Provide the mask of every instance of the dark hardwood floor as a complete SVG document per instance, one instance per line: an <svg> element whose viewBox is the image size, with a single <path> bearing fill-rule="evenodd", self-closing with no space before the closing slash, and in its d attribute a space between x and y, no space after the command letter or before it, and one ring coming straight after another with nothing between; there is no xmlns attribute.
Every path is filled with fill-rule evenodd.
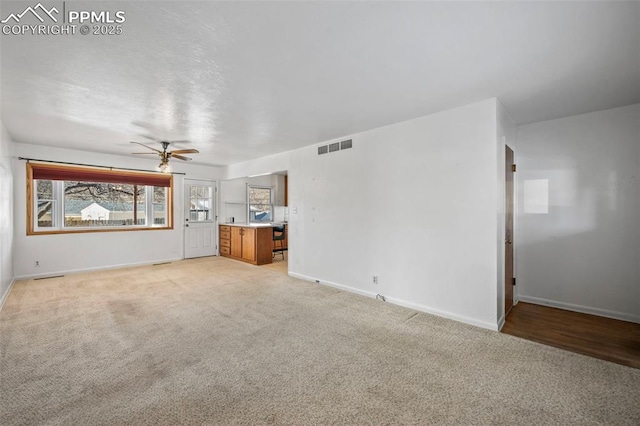
<svg viewBox="0 0 640 426"><path fill-rule="evenodd" d="M504 333L582 354L629 366L640 369L640 324L617 320L522 302L512 308L506 319L505 324L501 331Z"/></svg>

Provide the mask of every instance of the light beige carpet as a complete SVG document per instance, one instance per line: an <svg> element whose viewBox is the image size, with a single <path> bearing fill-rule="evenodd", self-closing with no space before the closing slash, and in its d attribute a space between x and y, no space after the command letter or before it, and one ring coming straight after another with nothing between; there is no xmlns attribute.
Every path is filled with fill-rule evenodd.
<svg viewBox="0 0 640 426"><path fill-rule="evenodd" d="M73 425L118 424L144 425L313 424L475 424L640 425L640 371L402 308L397 306L288 277L282 273L221 258L207 258L162 265L71 275L61 278L16 283L0 314L0 425Z"/></svg>

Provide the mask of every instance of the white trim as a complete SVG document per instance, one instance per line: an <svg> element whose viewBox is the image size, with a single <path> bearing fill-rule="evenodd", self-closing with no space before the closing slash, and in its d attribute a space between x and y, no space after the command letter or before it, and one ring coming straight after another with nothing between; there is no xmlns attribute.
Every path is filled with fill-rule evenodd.
<svg viewBox="0 0 640 426"><path fill-rule="evenodd" d="M362 290L344 285L328 281L324 281L293 272L288 272L288 275L292 277L325 285L343 290L372 298L376 298L376 293Z"/></svg>
<svg viewBox="0 0 640 426"><path fill-rule="evenodd" d="M404 301L403 300L387 297L387 301L395 304L413 309L445 318L491 330L498 331L498 324L484 321L460 315L427 306Z"/></svg>
<svg viewBox="0 0 640 426"><path fill-rule="evenodd" d="M0 299L0 311L1 311L4 305L4 304L8 297L16 281L16 279L13 279L9 285L7 289Z"/></svg>
<svg viewBox="0 0 640 426"><path fill-rule="evenodd" d="M531 296L519 295L518 301L557 308L577 312L595 315L615 319L636 323L640 323L640 316L631 314L613 311L597 308L590 307L568 303L555 301Z"/></svg>
<svg viewBox="0 0 640 426"><path fill-rule="evenodd" d="M61 275L77 273L81 273L116 269L139 266L153 265L154 264L178 261L185 260L182 258L172 258L168 259L163 259L157 260L123 264L111 265L102 267L78 269L51 272L40 274L19 276L14 279L21 280L51 277Z"/></svg>
<svg viewBox="0 0 640 426"><path fill-rule="evenodd" d="M498 323L494 324L490 322L483 321L468 317L452 313L423 305L394 298L385 296L387 302L419 311L435 315L441 317L495 331L499 331ZM373 298L376 298L376 293L332 282L320 280L293 272L288 272L289 276L329 286L357 294Z"/></svg>
<svg viewBox="0 0 640 426"><path fill-rule="evenodd" d="M498 331L501 331L505 323L505 316L504 314L499 318L498 323Z"/></svg>

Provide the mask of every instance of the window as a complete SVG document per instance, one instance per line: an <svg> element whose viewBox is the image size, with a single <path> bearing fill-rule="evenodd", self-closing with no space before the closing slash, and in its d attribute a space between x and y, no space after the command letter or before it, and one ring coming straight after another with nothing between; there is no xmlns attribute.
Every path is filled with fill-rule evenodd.
<svg viewBox="0 0 640 426"><path fill-rule="evenodd" d="M53 181L49 180L40 180L36 182L36 207L37 215L35 219L37 228L51 228L55 222L56 201L54 194L54 188Z"/></svg>
<svg viewBox="0 0 640 426"><path fill-rule="evenodd" d="M27 209L28 235L48 233L89 232L112 230L172 229L172 176L163 174L65 166L37 163L27 163L28 186L31 193Z"/></svg>
<svg viewBox="0 0 640 426"><path fill-rule="evenodd" d="M153 208L152 212L153 222L154 225L167 225L167 187L153 187Z"/></svg>
<svg viewBox="0 0 640 426"><path fill-rule="evenodd" d="M64 207L64 227L86 227L146 225L146 210L145 206L146 194L146 186L92 182L72 181L59 181L64 189L63 195Z"/></svg>
<svg viewBox="0 0 640 426"><path fill-rule="evenodd" d="M212 189L210 186L202 185L189 185L189 220L192 222L204 222L211 221L213 216L211 211L212 197Z"/></svg>
<svg viewBox="0 0 640 426"><path fill-rule="evenodd" d="M272 199L273 187L249 186L247 187L249 222L271 222L273 215L273 208Z"/></svg>

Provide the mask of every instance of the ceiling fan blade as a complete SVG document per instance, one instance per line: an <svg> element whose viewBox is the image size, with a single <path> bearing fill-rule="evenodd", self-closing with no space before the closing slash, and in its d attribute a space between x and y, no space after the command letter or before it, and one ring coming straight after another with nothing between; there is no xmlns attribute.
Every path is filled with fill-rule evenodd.
<svg viewBox="0 0 640 426"><path fill-rule="evenodd" d="M131 143L137 144L145 147L154 151L158 153L162 153L162 151L152 147L139 142L131 141Z"/></svg>
<svg viewBox="0 0 640 426"><path fill-rule="evenodd" d="M178 149L180 150L176 150L170 151L174 154L181 154L194 153L198 153L200 152L196 149Z"/></svg>
<svg viewBox="0 0 640 426"><path fill-rule="evenodd" d="M140 136L147 139L154 141L159 141L159 139L155 138L155 137L143 134L139 134L139 136Z"/></svg>
<svg viewBox="0 0 640 426"><path fill-rule="evenodd" d="M185 161L190 161L193 159L185 156L172 154L171 157L172 158L176 158Z"/></svg>
<svg viewBox="0 0 640 426"><path fill-rule="evenodd" d="M188 140L170 140L172 141L167 141L172 144L177 143L192 143Z"/></svg>
<svg viewBox="0 0 640 426"><path fill-rule="evenodd" d="M158 155L157 153L153 152L135 152L130 154L137 155Z"/></svg>

